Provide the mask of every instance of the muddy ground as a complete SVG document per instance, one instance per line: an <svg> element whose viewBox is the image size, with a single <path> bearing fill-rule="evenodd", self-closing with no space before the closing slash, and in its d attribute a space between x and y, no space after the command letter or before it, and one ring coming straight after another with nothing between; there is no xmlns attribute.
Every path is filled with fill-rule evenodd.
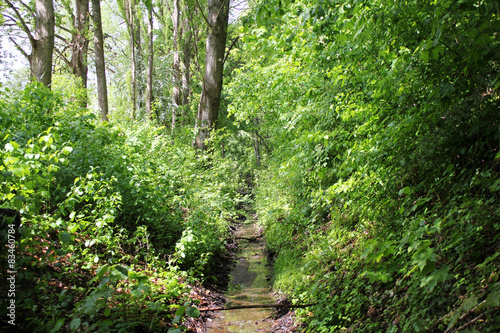
<svg viewBox="0 0 500 333"><path fill-rule="evenodd" d="M241 228L243 219L231 226L231 238L226 241L226 253L218 257L213 263L211 270L211 274L216 278L215 283L209 284L202 286L194 286L191 293L191 297L200 301L198 308L212 308L223 307L227 300L226 294L230 283L230 273L235 264L238 259L239 248L238 231ZM255 332L265 332L288 333L302 332L302 329L294 321L294 311L287 309L281 308L272 310L267 318L262 320L269 324L265 330L259 330L256 328ZM200 318L196 319L190 318L185 324L190 332L207 332L207 329L214 326L214 321L218 321L220 316L216 311L201 312ZM282 297L274 296L274 301L278 304L288 304L286 297ZM259 327L258 322L255 327ZM268 260L269 264L272 261Z"/></svg>

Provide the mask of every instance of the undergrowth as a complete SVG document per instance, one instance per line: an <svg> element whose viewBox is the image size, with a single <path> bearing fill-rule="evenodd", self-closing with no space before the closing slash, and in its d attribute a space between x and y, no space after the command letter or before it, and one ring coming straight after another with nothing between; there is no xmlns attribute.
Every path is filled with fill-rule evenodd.
<svg viewBox="0 0 500 333"><path fill-rule="evenodd" d="M4 90L0 104L0 115L2 127L0 158L0 198L2 214L2 271L15 275L15 323L18 330L30 332L85 331L119 332L142 331L160 331L179 332L183 330L182 321L186 316L197 317L199 313L189 295L191 285L214 282L207 273L214 258L224 251L224 242L228 227L235 215L234 208L241 196L237 192L239 180L231 174L235 167L229 159L207 168L212 156L198 152L188 144L190 132L175 138L165 134L166 130L149 123L126 125L118 123L98 123L95 116L86 109L81 109L67 96L35 84L18 93ZM8 327L7 308L1 310L2 326ZM7 286L2 283L2 298L8 294ZM7 216L20 212L20 221Z"/></svg>

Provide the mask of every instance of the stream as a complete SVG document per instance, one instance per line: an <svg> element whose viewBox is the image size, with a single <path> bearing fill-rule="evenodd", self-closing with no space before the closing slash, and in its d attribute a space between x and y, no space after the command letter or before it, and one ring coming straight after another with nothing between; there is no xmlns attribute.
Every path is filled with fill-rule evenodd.
<svg viewBox="0 0 500 333"><path fill-rule="evenodd" d="M258 238L254 242L253 239L259 235L259 232L255 220L247 219L237 231L235 236L238 240L239 246L236 265L231 269L229 286L226 295L227 301L224 307L231 307L244 305L269 304L274 304L275 301L269 291L269 284L268 277L270 274L270 270L264 250L265 245L263 241ZM269 308L252 308L248 309L240 309L215 312L215 317L207 326L207 332L211 333L248 332L271 332L271 327L273 320L268 318L272 315L273 310Z"/></svg>

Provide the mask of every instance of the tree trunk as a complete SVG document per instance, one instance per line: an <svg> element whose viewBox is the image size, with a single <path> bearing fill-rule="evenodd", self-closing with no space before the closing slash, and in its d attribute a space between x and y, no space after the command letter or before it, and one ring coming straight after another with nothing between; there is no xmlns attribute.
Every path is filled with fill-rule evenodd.
<svg viewBox="0 0 500 333"><path fill-rule="evenodd" d="M179 35L180 27L180 11L179 0L173 0L173 8L171 16L173 28L173 90L172 94L174 104L172 110L172 126L171 130L173 135L175 127L178 110L181 103L181 99L180 88L181 84L180 79L180 62L179 47L180 33Z"/></svg>
<svg viewBox="0 0 500 333"><path fill-rule="evenodd" d="M131 57L131 82L132 114L132 119L136 119L137 101L137 82L136 78L137 70L136 66L137 64L136 58L135 37L135 18L134 10L135 4L133 4L133 0L127 0L124 5L125 9L125 17L127 21L127 25L129 33L130 38L129 43L130 43Z"/></svg>
<svg viewBox="0 0 500 333"><path fill-rule="evenodd" d="M260 165L260 148L259 137L258 132L259 120L257 117L255 120L255 124L257 128L254 131L254 150L256 158L256 164L258 168Z"/></svg>
<svg viewBox="0 0 500 333"><path fill-rule="evenodd" d="M92 0L92 16L94 27L94 37L95 61L97 84L99 110L100 108L101 121L108 121L108 106L107 91L105 67L104 50L104 41L102 27L100 4L100 0Z"/></svg>
<svg viewBox="0 0 500 333"><path fill-rule="evenodd" d="M135 55L135 68L136 72L135 76L136 84L136 104L137 102L136 109L140 115L144 105L144 90L143 67L142 51L141 42L141 26L136 10L136 3L134 5L133 17L135 21L134 25L135 33L134 41Z"/></svg>
<svg viewBox="0 0 500 333"><path fill-rule="evenodd" d="M87 94L87 83L88 69L87 58L89 41L86 35L88 31L89 17L88 19L89 11L89 0L75 0L75 7L74 26L75 30L72 41L72 54L71 63L70 63L73 74L80 78L82 86L84 90L84 94L80 102L81 108L86 108L88 99Z"/></svg>
<svg viewBox="0 0 500 333"><path fill-rule="evenodd" d="M187 118L187 112L189 104L190 88L190 66L192 53L191 50L192 37L192 33L190 28L188 18L183 23L183 30L187 32L183 40L183 57L182 64L183 62L182 73L182 107L184 111L184 117Z"/></svg>
<svg viewBox="0 0 500 333"><path fill-rule="evenodd" d="M223 62L227 35L227 31L229 7L229 0L208 0L208 12L207 19L210 26L207 36L206 45L206 60L204 80L198 113L198 123L199 129L196 141L196 146L201 149L207 149L206 142L209 137L212 130L216 129L221 98L223 79Z"/></svg>
<svg viewBox="0 0 500 333"><path fill-rule="evenodd" d="M31 75L46 86L50 88L51 82L53 53L54 45L54 30L55 22L53 2L52 0L36 0L35 7L36 14L35 21L35 31L32 42L32 52L29 57Z"/></svg>
<svg viewBox="0 0 500 333"><path fill-rule="evenodd" d="M35 23L34 34L30 30L26 21L15 5L10 0L5 0L6 5L13 11L17 20L16 24L27 34L30 44L32 50L30 54L24 51L21 46L14 42L17 48L28 60L30 64L30 72L31 78L36 80L41 83L50 88L51 82L53 52L54 48L55 26L55 21L53 0L36 0L34 16ZM34 13L30 10L32 14Z"/></svg>
<svg viewBox="0 0 500 333"><path fill-rule="evenodd" d="M148 119L152 119L152 107L153 95L152 91L153 77L153 57L154 53L153 44L153 21L152 4L148 9L148 60L147 69L146 92L146 111Z"/></svg>

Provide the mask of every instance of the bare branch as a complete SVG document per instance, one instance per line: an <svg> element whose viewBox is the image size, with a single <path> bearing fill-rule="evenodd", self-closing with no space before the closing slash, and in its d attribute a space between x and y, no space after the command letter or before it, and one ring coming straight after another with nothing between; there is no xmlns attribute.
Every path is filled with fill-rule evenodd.
<svg viewBox="0 0 500 333"><path fill-rule="evenodd" d="M29 28L24 20L20 14L18 10L10 1L11 0L5 0L9 7L14 11L15 15L19 21L22 27L23 31L27 34L29 39L32 46L33 48L35 44L35 40L31 33L31 32Z"/></svg>
<svg viewBox="0 0 500 333"><path fill-rule="evenodd" d="M240 36L237 36L232 43L227 52L222 62L224 65L232 49L238 40L239 40Z"/></svg>
<svg viewBox="0 0 500 333"><path fill-rule="evenodd" d="M262 138L262 137L258 132L257 130L256 133L255 133L260 140L261 143L265 146L266 150L270 153L272 153L272 151L268 146L264 138Z"/></svg>
<svg viewBox="0 0 500 333"><path fill-rule="evenodd" d="M29 11L33 18L34 17L35 19L36 15L35 12L26 4L21 1L19 1L23 6L24 7Z"/></svg>
<svg viewBox="0 0 500 333"><path fill-rule="evenodd" d="M8 19L8 20L14 22L15 24L16 20L16 19L10 15L4 13L3 16L4 17ZM6 26L6 24L2 24L5 26Z"/></svg>
<svg viewBox="0 0 500 333"><path fill-rule="evenodd" d="M214 311L223 311L239 309L260 308L288 308L286 309L295 308L304 308L314 306L318 304L316 303L310 303L312 304L292 305L281 305L277 304L263 305L242 305L230 307L226 307L206 308L201 308L197 309L201 312Z"/></svg>
<svg viewBox="0 0 500 333"><path fill-rule="evenodd" d="M70 44L71 44L68 40L60 35L56 34L54 34L54 37L58 38L58 39L63 41L64 42L69 45Z"/></svg>
<svg viewBox="0 0 500 333"><path fill-rule="evenodd" d="M72 67L71 66L70 60L69 62L68 60L64 54L64 50L62 51L58 50L60 49L54 48L54 51L58 54L60 59L61 59L65 62L68 67Z"/></svg>
<svg viewBox="0 0 500 333"><path fill-rule="evenodd" d="M204 12L201 6L200 5L198 0L195 0L198 7L202 16L206 23L207 23L208 27L212 27L211 26L210 22L209 22L207 17L205 16L203 12Z"/></svg>
<svg viewBox="0 0 500 333"><path fill-rule="evenodd" d="M62 30L71 34L73 34L73 32L71 30L60 25L57 25L58 28Z"/></svg>
<svg viewBox="0 0 500 333"><path fill-rule="evenodd" d="M8 38L11 40L11 41L22 54L29 60L29 56L15 40L11 37Z"/></svg>

